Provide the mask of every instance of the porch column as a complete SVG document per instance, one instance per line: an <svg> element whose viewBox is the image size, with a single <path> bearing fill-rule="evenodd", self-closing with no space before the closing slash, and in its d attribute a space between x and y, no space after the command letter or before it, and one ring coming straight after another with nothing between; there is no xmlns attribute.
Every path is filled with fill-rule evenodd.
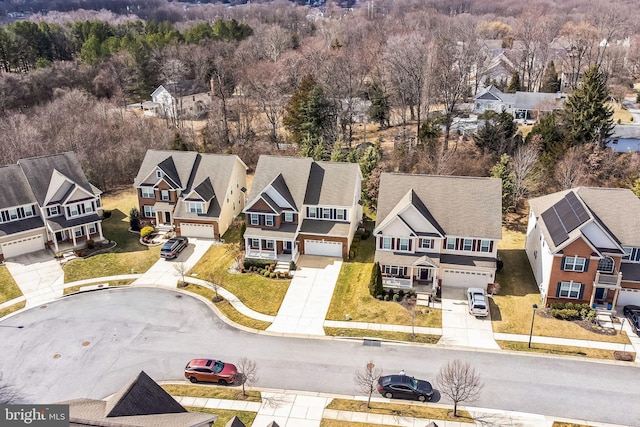
<svg viewBox="0 0 640 427"><path fill-rule="evenodd" d="M612 307L614 311L616 306L619 294L620 290L621 289L617 288L615 290L614 297L612 303Z"/></svg>
<svg viewBox="0 0 640 427"><path fill-rule="evenodd" d="M595 297L596 287L596 283L594 282L592 289L589 305L590 308L594 307L593 306L594 301Z"/></svg>
<svg viewBox="0 0 640 427"><path fill-rule="evenodd" d="M54 231L52 234L53 236L53 240L56 254L59 250L58 243L57 239L56 234Z"/></svg>
<svg viewBox="0 0 640 427"><path fill-rule="evenodd" d="M98 222L97 225L98 230L100 238L100 240L104 240L104 236L103 235L101 226L101 222Z"/></svg>
<svg viewBox="0 0 640 427"><path fill-rule="evenodd" d="M73 228L71 228L71 232L73 243L74 248L77 244L75 232Z"/></svg>
<svg viewBox="0 0 640 427"><path fill-rule="evenodd" d="M273 250L274 258L275 259L277 259L277 243L275 239L272 239Z"/></svg>
<svg viewBox="0 0 640 427"><path fill-rule="evenodd" d="M89 227L90 226L87 225L83 226L83 228L86 236L86 240L89 240L90 238Z"/></svg>

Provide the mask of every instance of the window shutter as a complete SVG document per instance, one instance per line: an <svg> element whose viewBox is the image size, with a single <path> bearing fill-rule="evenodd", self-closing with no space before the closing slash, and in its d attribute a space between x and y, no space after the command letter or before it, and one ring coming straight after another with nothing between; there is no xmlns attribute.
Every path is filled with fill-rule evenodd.
<svg viewBox="0 0 640 427"><path fill-rule="evenodd" d="M396 240L395 238L391 238L391 249L394 250L395 248L395 240Z"/></svg>
<svg viewBox="0 0 640 427"><path fill-rule="evenodd" d="M461 239L456 239L455 244L455 248L456 250L460 250L461 242L462 244Z"/></svg>
<svg viewBox="0 0 640 427"><path fill-rule="evenodd" d="M411 251L412 249L412 239L409 239L408 246L408 250Z"/></svg>
<svg viewBox="0 0 640 427"><path fill-rule="evenodd" d="M378 248L381 249L382 249L383 243L383 237L377 237L378 243Z"/></svg>
<svg viewBox="0 0 640 427"><path fill-rule="evenodd" d="M580 288L578 299L582 299L583 297L584 290L585 286L586 285L582 284L581 283Z"/></svg>
<svg viewBox="0 0 640 427"><path fill-rule="evenodd" d="M565 257L562 257L561 262L561 270L564 270L565 268Z"/></svg>
<svg viewBox="0 0 640 427"><path fill-rule="evenodd" d="M589 264L590 260L587 258L585 261L584 267L583 271L586 272L588 271Z"/></svg>
<svg viewBox="0 0 640 427"><path fill-rule="evenodd" d="M489 252L492 252L493 250L493 246L494 242L492 241L490 241L489 250Z"/></svg>
<svg viewBox="0 0 640 427"><path fill-rule="evenodd" d="M556 293L556 297L560 297L561 282L558 282L557 285Z"/></svg>
<svg viewBox="0 0 640 427"><path fill-rule="evenodd" d="M445 237L443 240L443 249L446 249L447 245L447 240Z"/></svg>
<svg viewBox="0 0 640 427"><path fill-rule="evenodd" d="M335 220L337 216L336 213L337 210L336 209L332 209L332 217L331 219Z"/></svg>
<svg viewBox="0 0 640 427"><path fill-rule="evenodd" d="M479 251L479 249L478 245L479 241L475 239L474 239L472 243L472 251Z"/></svg>
<svg viewBox="0 0 640 427"><path fill-rule="evenodd" d="M310 209L307 205L306 210L306 217L309 218L309 209Z"/></svg>

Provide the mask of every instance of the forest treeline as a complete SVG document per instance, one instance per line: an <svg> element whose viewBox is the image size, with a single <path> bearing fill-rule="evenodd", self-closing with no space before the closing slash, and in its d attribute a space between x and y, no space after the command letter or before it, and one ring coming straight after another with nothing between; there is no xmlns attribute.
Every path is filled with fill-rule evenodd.
<svg viewBox="0 0 640 427"><path fill-rule="evenodd" d="M528 195L576 185L632 186L640 175L639 154L616 155L604 145L614 126L610 101L618 104L632 92L640 70L640 34L631 3L621 1L593 4L581 1L554 3L536 1L526 3L417 0L361 2L351 10L329 1L323 9L302 7L283 0L241 6L157 4L178 14L165 21L140 19L140 15L81 11L40 15L0 27L0 162L7 165L22 157L74 149L95 183L105 189L131 182L146 148L175 148L237 153L251 166L261 153L280 151L322 159L359 162L365 171L367 200L375 202L377 176L383 171L503 177L507 211ZM500 84L490 72L493 59L504 54L512 71L501 87L508 91L556 91L563 72L573 89L563 111L541 119L524 138L510 114L489 115L475 137L462 136L452 128L467 102L488 83ZM125 114L124 105L150 99L151 92L162 83L192 79L209 88L213 106L200 140L186 120L167 128L167 122L147 120ZM371 145L358 145L375 134Z"/></svg>

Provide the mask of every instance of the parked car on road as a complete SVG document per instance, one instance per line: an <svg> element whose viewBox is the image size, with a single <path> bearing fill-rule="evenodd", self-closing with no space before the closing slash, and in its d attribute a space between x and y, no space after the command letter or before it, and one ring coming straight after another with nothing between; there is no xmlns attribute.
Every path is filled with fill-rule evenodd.
<svg viewBox="0 0 640 427"><path fill-rule="evenodd" d="M628 319L634 333L640 336L640 306L632 305L627 305L623 307L623 312L627 319Z"/></svg>
<svg viewBox="0 0 640 427"><path fill-rule="evenodd" d="M469 312L472 315L479 317L483 317L487 316L489 312L487 299L485 290L481 288L468 288L467 293Z"/></svg>
<svg viewBox="0 0 640 427"><path fill-rule="evenodd" d="M162 247L160 252L160 256L167 259L172 259L176 258L181 251L185 249L188 245L188 238L183 236L178 236L169 239Z"/></svg>
<svg viewBox="0 0 640 427"><path fill-rule="evenodd" d="M410 376L397 374L399 375L381 376L378 380L378 385L377 389L380 394L387 398L391 398L412 399L422 401L432 400L433 394L433 390L432 386L428 381L420 380Z"/></svg>
<svg viewBox="0 0 640 427"><path fill-rule="evenodd" d="M222 385L231 384L235 382L237 374L237 369L235 365L212 359L193 359L186 365L184 373L186 379L187 379L193 383L196 383L200 381L217 383Z"/></svg>

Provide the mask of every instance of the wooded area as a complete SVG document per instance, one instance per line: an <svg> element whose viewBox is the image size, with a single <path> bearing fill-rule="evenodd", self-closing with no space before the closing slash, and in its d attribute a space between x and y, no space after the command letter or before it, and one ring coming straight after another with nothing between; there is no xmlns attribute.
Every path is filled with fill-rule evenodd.
<svg viewBox="0 0 640 427"><path fill-rule="evenodd" d="M74 10L73 2L47 2L48 14L33 14L0 27L0 164L14 163L19 158L70 150L76 151L92 181L104 190L131 183L147 148L175 148L238 154L248 165L254 165L260 154L278 152L330 160L360 162L365 178L365 200L375 203L377 178L382 171L503 177L506 212L528 196L581 185L640 187L640 154L634 153L615 154L605 146L614 124L611 108L628 96L636 96L633 87L640 71L640 27L633 17L637 7L630 1L597 2L496 1L392 0L361 1L347 9L332 1L316 9L281 0L230 7L224 4L192 4L163 1L132 1L102 2L112 10ZM569 93L564 110L541 117L526 136L509 113L489 115L473 137L452 129L457 119L468 115L468 104L485 85L493 84L505 91L557 91L563 76ZM192 79L207 87L213 104L201 134L189 120L165 121L126 111L128 104L147 100L158 85ZM492 74L495 57L502 54L513 69L507 80Z"/></svg>

